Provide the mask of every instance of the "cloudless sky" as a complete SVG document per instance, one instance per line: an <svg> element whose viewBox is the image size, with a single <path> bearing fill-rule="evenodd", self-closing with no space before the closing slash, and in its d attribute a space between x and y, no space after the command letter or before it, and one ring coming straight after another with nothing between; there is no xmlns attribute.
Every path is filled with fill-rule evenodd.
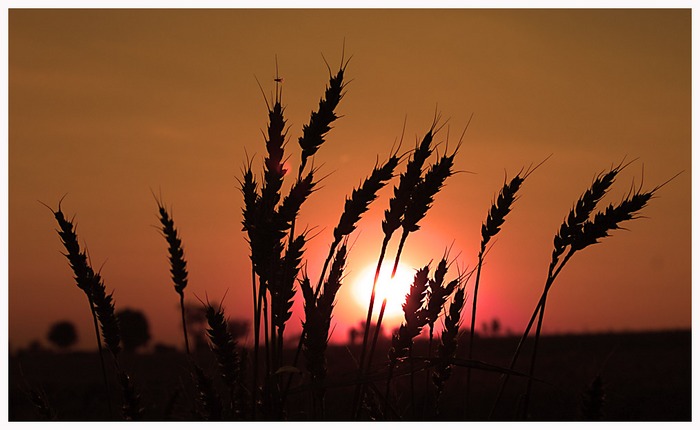
<svg viewBox="0 0 700 430"><path fill-rule="evenodd" d="M577 254L559 276L548 300L544 331L563 332L689 328L691 319L691 9L659 10L360 9L318 10L71 10L9 9L9 215L8 302L10 343L14 349L45 338L51 323L66 318L78 325L82 348L93 345L87 300L74 283L51 213L37 201L56 207L63 195L62 210L76 221L78 235L115 298L117 310L128 307L146 312L154 341L180 345L178 298L170 282L166 243L157 231L157 208L151 190L163 195L182 237L190 274L186 297L195 302L194 295L223 301L227 313L244 319L252 315L249 251L241 225L241 198L237 183L248 154L261 177L267 111L257 80L268 96L273 89L277 58L289 128L286 150L294 173L299 161L298 138L329 79L324 57L335 73L344 47L349 85L338 110L341 116L313 161L323 179L321 187L302 208L299 224L317 233L307 248L307 267L312 280L318 275L347 195L368 175L377 160L386 160L406 121L405 149L427 132L437 108L449 125L438 134L442 150L453 147L473 114L456 162L457 175L450 177L418 231L408 238L403 262L415 269L438 259L450 248L451 276L476 265L481 223L504 180L552 155L524 184L520 196L487 257L479 292L479 324L497 317L511 331L521 333L542 291L556 231L576 200L598 174L625 160L637 160L623 171L603 204L620 201L632 186L648 189L684 172L660 190L642 214L609 237ZM336 340L345 341L348 328L364 318L366 308L352 297L353 282L366 267L376 264L382 237L381 220L391 193L388 186L359 224L336 311ZM303 310L298 296L290 329L298 332Z"/></svg>

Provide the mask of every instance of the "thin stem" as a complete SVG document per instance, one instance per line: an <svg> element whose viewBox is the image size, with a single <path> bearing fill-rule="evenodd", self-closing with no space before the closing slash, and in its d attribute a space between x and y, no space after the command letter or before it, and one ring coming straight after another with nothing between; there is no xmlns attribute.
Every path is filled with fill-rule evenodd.
<svg viewBox="0 0 700 430"><path fill-rule="evenodd" d="M550 267L548 277L543 291L524 332L516 348L516 350L510 362L509 369L513 369L518 358L522 347L527 338L537 316L546 299L548 292L557 276L575 252L575 250L570 250L552 275L552 271L555 267L551 264ZM505 374L501 376L501 380L496 398L489 414L489 419L492 417L498 404L499 403L506 385L511 375Z"/></svg>
<svg viewBox="0 0 700 430"><path fill-rule="evenodd" d="M353 416L357 417L359 413L359 405L364 389L364 384L360 381L363 379L365 366L364 366L370 329L375 298L376 298L376 287L381 267L386 251L390 237L385 235L380 253L374 278L368 310L364 329L363 340L358 377L358 383L355 390L353 405Z"/></svg>
<svg viewBox="0 0 700 430"><path fill-rule="evenodd" d="M105 388L107 397L107 402L110 420L113 416L113 413L111 401L111 394L107 377L106 368L104 360L103 351L98 322L97 316L95 308L94 303L88 295L88 299L93 319L94 325L98 350L103 378L105 384Z"/></svg>
<svg viewBox="0 0 700 430"><path fill-rule="evenodd" d="M417 417L416 411L415 390L415 378L414 361L412 356L413 346L413 342L409 345L408 356L409 363L410 369L410 385L411 415L414 421Z"/></svg>
<svg viewBox="0 0 700 430"><path fill-rule="evenodd" d="M367 366L368 372L371 367L371 362L372 364L374 354L380 333L380 329L379 328L383 319L388 299L384 298L381 305L380 310L377 321L377 325L375 329L370 351L368 358Z"/></svg>
<svg viewBox="0 0 700 430"><path fill-rule="evenodd" d="M184 297L184 293L180 292L180 299L181 315L183 331L185 344L185 349L188 356L190 355L189 341L188 338L186 322L185 314Z"/></svg>
<svg viewBox="0 0 700 430"><path fill-rule="evenodd" d="M262 301L262 308L265 350L265 364L266 362L265 381L266 387L263 391L269 394L265 400L270 408L271 407L270 396L271 389L270 384L271 365L270 346L269 332L268 313L268 309L267 296L261 286L260 290L262 299L259 302L259 306Z"/></svg>
<svg viewBox="0 0 700 430"><path fill-rule="evenodd" d="M530 365L529 373L530 377L528 380L526 393L523 406L522 415L523 419L527 419L529 405L530 401L532 386L532 378L534 375L534 371L535 365L538 346L546 303L546 296L545 296L540 309L537 325L534 342L532 357Z"/></svg>
<svg viewBox="0 0 700 430"><path fill-rule="evenodd" d="M430 367L426 367L425 370L426 375L425 382L425 397L423 411L423 419L425 419L427 412L430 389ZM429 363L432 359L432 346L434 330L434 323L429 324L429 332L428 353L427 355ZM437 403L434 408L437 410Z"/></svg>
<svg viewBox="0 0 700 430"><path fill-rule="evenodd" d="M483 263L483 255L484 251L483 245L478 257L478 263L474 289L470 331L468 351L468 358L470 361L473 357L473 344L474 340L475 326L477 307L478 289L480 281L480 276ZM467 378L465 392L465 403L464 416L465 420L469 416L471 377L471 370L470 366L467 370Z"/></svg>
<svg viewBox="0 0 700 430"><path fill-rule="evenodd" d="M384 405L383 410L385 414L389 411L389 405L390 385L392 378L393 380L393 375L395 364L395 362L391 362L390 365L389 369L385 388Z"/></svg>
<svg viewBox="0 0 700 430"><path fill-rule="evenodd" d="M382 302L376 326L368 360L366 368L368 372L371 367L372 361L375 349L378 342L378 336L380 332L384 314L387 303L387 298L385 297ZM395 276L400 259L401 253L409 232L408 230L404 230L400 241L391 275L391 280L393 280ZM414 389L413 382L413 372L411 369L412 404L412 406L415 406L415 400L413 394ZM379 273L379 266L375 275L375 286L377 281ZM391 380L391 373L390 371L387 387ZM387 389L387 399L388 397L388 387Z"/></svg>
<svg viewBox="0 0 700 430"><path fill-rule="evenodd" d="M329 252L323 266L316 289L314 293L314 299L318 299L325 275L329 266L333 256L337 247L340 243L340 239L333 241L330 247Z"/></svg>
<svg viewBox="0 0 700 430"><path fill-rule="evenodd" d="M260 311L258 293L256 286L256 277L254 268L252 268L253 303L254 319L254 347L253 370L253 390L252 397L253 401L252 410L252 417L254 421L256 417L257 398L258 390L259 357L260 325Z"/></svg>
<svg viewBox="0 0 700 430"><path fill-rule="evenodd" d="M409 231L405 229L404 228L400 241L395 259L394 265L392 271L391 278L392 280L395 276L398 266L400 259L401 254L407 238L409 233Z"/></svg>

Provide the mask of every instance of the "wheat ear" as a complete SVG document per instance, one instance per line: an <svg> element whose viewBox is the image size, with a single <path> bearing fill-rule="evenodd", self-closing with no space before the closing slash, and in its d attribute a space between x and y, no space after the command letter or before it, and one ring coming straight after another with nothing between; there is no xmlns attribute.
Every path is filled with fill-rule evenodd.
<svg viewBox="0 0 700 430"><path fill-rule="evenodd" d="M302 150L301 157L301 164L299 170L299 175L302 174L309 158L316 153L325 140L325 135L331 130L331 125L338 117L335 111L343 96L346 83L344 82L345 72L348 63L341 59L341 65L336 74L330 76L329 83L326 88L324 96L319 102L318 110L311 113L309 123L302 128L302 135L298 141Z"/></svg>
<svg viewBox="0 0 700 430"><path fill-rule="evenodd" d="M226 385L229 389L231 410L237 415L237 410L238 400L236 395L241 376L240 367L240 359L236 348L237 344L228 330L227 321L222 306L215 308L208 302L205 307L205 313L208 325L207 334L210 341L210 346L217 360L219 372Z"/></svg>
<svg viewBox="0 0 700 430"><path fill-rule="evenodd" d="M51 207L41 202L40 203L48 208L53 214L58 223L59 227L58 233L67 252L65 255L74 274L74 278L78 287L85 293L88 300L93 320L103 379L107 396L107 401L109 416L113 414L112 410L111 397L102 348L98 323L98 316L93 298L93 294L95 287L94 272L88 263L88 259L86 253L81 250L75 230L73 222L66 219L61 209L62 198L58 204L58 208L54 211Z"/></svg>
<svg viewBox="0 0 700 430"><path fill-rule="evenodd" d="M185 314L184 297L184 290L187 286L188 282L188 278L187 263L184 256L184 250L182 246L182 242L175 227L173 218L171 217L164 204L157 198L156 198L161 226L161 231L168 245L168 249L171 277L175 291L179 296L180 301L181 319L186 353L190 356L190 351Z"/></svg>
<svg viewBox="0 0 700 430"><path fill-rule="evenodd" d="M520 173L504 184L496 199L489 210L486 220L482 225L481 232L482 237L479 250L477 268L472 301L472 307L468 349L468 359L472 359L473 355L475 326L476 320L478 292L480 283L482 266L487 246L491 239L499 233L507 215L509 214L516 199L516 195L525 179L532 171L527 171L521 177ZM464 411L465 417L468 416L470 403L469 399L471 388L471 368L467 368L467 381L465 391L465 407Z"/></svg>

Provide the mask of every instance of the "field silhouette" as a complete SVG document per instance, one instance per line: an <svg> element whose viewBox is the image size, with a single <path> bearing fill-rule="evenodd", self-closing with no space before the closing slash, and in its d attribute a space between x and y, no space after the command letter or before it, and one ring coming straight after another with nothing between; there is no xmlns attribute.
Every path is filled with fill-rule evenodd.
<svg viewBox="0 0 700 430"><path fill-rule="evenodd" d="M583 419L581 412L587 391L597 375L601 376L605 397L601 419L607 421L691 421L691 333L686 331L673 332L625 333L549 336L542 338L542 371L539 376L544 382L535 386L536 396L532 406L531 419L546 421L573 421ZM93 353L55 353L45 351L41 353L26 352L9 357L9 420L14 421L34 421L44 419L28 396L27 386L41 387L57 419L69 421L108 420L98 361ZM142 399L145 420L195 420L191 410L193 387L188 372L188 360L184 353L175 350L133 355L127 359ZM428 414L424 419L463 420L463 387L466 376L464 369L457 369L446 387L438 418ZM483 421L493 402L498 376L490 372L475 371L473 375L475 386L473 396L475 404L473 420ZM505 366L517 341L515 337L480 338L479 360ZM357 353L358 345L348 351L346 346L330 345L328 351L329 373L341 377L355 371L350 351ZM353 395L351 387L328 388L328 420L348 420L347 396ZM492 419L509 421L515 418L518 393L525 388L523 380L515 380ZM214 373L217 365L211 352L201 351L197 357L207 371ZM292 420L309 420L311 411L299 407L286 418ZM290 396L291 404L304 405L306 393L299 391ZM118 393L113 393L115 403L119 402Z"/></svg>
<svg viewBox="0 0 700 430"><path fill-rule="evenodd" d="M456 140L450 140L448 124L437 110L426 132L413 146L403 143L403 135L386 160L378 160L371 172L347 196L324 261L306 262L305 250L314 232L296 225L300 210L322 183L315 161L339 116L337 109L345 95L348 60L343 57L336 71L330 71L326 89L298 139L300 162L296 173L287 168L290 146L282 96L282 81L276 73L273 96L264 99L269 113L261 175L252 160L246 160L238 179L242 200L242 228L250 248L252 306L253 347L242 349L231 332L225 307L199 298L207 328L208 351L195 348L188 333L185 297L189 298L186 242L162 197L154 195L174 290L171 299L179 300L184 352L178 350L139 354L134 352L148 337L134 344L125 341L126 317L114 312L120 291L111 291L99 271L93 268L72 219L64 214L61 201L51 209L77 287L85 293L94 324L98 353L24 353L10 358L10 418L14 420L52 419L69 420L450 420L690 420L690 332L562 336L543 336L547 297L559 273L578 252L599 243L637 217L666 182L651 188L632 185L621 201L600 207L618 174L634 161L623 160L598 174L573 204L553 236L551 260L540 298L521 336L479 337L476 328L479 284L489 252L528 180L548 158L507 178L485 214L476 263L468 270L455 263L447 243L445 252L418 267L403 306L404 320L390 338L380 336L386 301L374 296L380 271L385 258L396 269L413 236L423 224L441 189L449 184L468 124ZM329 341L338 290L342 289L356 226L384 186L393 189L381 223L383 233L372 291L357 345L330 345ZM303 332L292 339L286 329L296 300L303 302ZM309 278L306 263L322 266L318 280ZM399 244L393 256L388 244Z"/></svg>

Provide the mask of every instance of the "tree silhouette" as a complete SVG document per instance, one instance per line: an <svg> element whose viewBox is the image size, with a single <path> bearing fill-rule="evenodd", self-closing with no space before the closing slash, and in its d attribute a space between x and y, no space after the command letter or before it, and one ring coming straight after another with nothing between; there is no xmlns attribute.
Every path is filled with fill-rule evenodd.
<svg viewBox="0 0 700 430"><path fill-rule="evenodd" d="M499 319L498 318L494 318L491 323L491 332L492 336L499 336L501 331L501 324Z"/></svg>
<svg viewBox="0 0 700 430"><path fill-rule="evenodd" d="M228 318L227 324L229 332L235 341L239 342L245 339L250 329L250 321L244 319Z"/></svg>
<svg viewBox="0 0 700 430"><path fill-rule="evenodd" d="M194 349L200 351L208 349L208 344L206 338L207 321L206 316L206 308L199 303L189 302L184 304L187 331L194 346ZM219 306L213 303L214 308Z"/></svg>
<svg viewBox="0 0 700 430"><path fill-rule="evenodd" d="M73 323L69 321L61 321L52 325L46 338L54 345L63 350L67 349L72 346L78 341L77 332Z"/></svg>
<svg viewBox="0 0 700 430"><path fill-rule="evenodd" d="M123 346L125 351L132 353L138 348L146 345L151 339L148 322L144 314L140 311L127 308L118 312L116 316L119 323L121 337Z"/></svg>

